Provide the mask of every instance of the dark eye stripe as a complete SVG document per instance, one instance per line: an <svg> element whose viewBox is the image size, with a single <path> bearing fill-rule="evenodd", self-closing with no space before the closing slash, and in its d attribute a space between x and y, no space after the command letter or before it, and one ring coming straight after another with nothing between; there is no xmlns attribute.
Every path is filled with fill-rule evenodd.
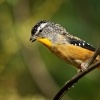
<svg viewBox="0 0 100 100"><path fill-rule="evenodd" d="M81 40L83 41L75 39L70 39L70 43L76 46L79 46L86 49L93 51L95 51L95 48L91 45L90 44L85 42L86 41Z"/></svg>
<svg viewBox="0 0 100 100"><path fill-rule="evenodd" d="M37 31L38 27L43 23L47 23L48 22L44 20L42 21L41 21L34 26L31 31L31 34L34 35Z"/></svg>

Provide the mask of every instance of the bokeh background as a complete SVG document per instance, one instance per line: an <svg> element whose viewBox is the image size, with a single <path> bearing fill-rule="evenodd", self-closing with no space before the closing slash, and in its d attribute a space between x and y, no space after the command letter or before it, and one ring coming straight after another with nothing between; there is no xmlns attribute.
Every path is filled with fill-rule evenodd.
<svg viewBox="0 0 100 100"><path fill-rule="evenodd" d="M57 92L63 85L63 84L73 76L77 72L75 68L59 59L55 56L46 48L41 44L37 42L33 43L32 44L29 40L31 33L30 33L32 28L35 24L37 22L41 20L49 20L60 24L66 28L68 32L69 32L85 40L96 47L99 45L100 41L100 0L0 0L0 100L50 100ZM87 75L83 78L76 84L75 83L75 87L68 91L68 92L64 97L62 100L100 100L100 70L96 69Z"/></svg>

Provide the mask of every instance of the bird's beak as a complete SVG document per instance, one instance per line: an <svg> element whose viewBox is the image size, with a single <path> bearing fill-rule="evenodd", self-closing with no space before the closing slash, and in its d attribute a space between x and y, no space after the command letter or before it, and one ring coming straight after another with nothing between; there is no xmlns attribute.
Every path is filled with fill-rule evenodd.
<svg viewBox="0 0 100 100"><path fill-rule="evenodd" d="M36 41L36 37L35 36L31 36L30 39L31 43L32 42Z"/></svg>
<svg viewBox="0 0 100 100"><path fill-rule="evenodd" d="M48 47L50 47L52 44L50 40L46 38L43 38L35 36L31 36L30 39L31 42L33 42L37 40L38 41Z"/></svg>

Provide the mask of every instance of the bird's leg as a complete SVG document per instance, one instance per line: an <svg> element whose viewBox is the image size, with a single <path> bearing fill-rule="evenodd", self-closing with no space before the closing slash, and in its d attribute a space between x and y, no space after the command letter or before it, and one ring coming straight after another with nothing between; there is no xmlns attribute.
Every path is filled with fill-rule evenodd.
<svg viewBox="0 0 100 100"><path fill-rule="evenodd" d="M87 60L86 62L82 63L80 69L78 69L78 72L81 72L87 69L87 68L89 65Z"/></svg>

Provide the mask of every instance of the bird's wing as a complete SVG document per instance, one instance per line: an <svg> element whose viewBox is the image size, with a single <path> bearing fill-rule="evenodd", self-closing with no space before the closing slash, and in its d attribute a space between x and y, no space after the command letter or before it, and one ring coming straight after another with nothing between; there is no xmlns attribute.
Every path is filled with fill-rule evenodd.
<svg viewBox="0 0 100 100"><path fill-rule="evenodd" d="M91 51L95 51L95 48L91 45L83 40L82 40L79 38L74 36L70 36L68 40L69 40L69 43L75 45L75 46L79 46L83 48L87 49Z"/></svg>

